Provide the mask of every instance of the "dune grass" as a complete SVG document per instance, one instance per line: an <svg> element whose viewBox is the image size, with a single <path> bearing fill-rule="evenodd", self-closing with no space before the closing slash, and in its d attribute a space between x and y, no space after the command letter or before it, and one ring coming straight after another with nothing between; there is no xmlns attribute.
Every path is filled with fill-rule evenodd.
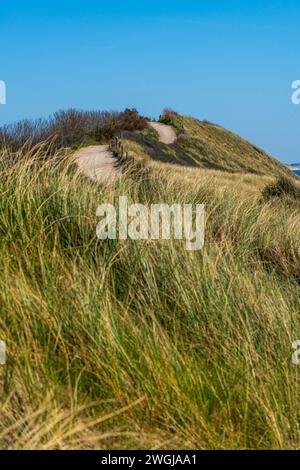
<svg viewBox="0 0 300 470"><path fill-rule="evenodd" d="M0 173L0 262L1 278L0 301L0 338L7 344L7 364L0 367L1 406L0 447L7 449L97 449L131 448L246 449L299 448L299 369L291 363L292 342L300 336L300 241L299 203L284 200L264 201L260 194L270 179L251 175L240 177L202 170L181 169L181 178L174 167L153 167L147 179L137 181L125 174L116 184L106 187L92 182L77 173L65 152L57 153L51 160L43 161L40 149L11 166L6 165L8 158L2 154ZM120 194L128 196L132 202L184 202L205 204L207 224L205 247L201 252L185 251L183 241L99 241L96 237L96 207L103 202L117 203Z"/></svg>

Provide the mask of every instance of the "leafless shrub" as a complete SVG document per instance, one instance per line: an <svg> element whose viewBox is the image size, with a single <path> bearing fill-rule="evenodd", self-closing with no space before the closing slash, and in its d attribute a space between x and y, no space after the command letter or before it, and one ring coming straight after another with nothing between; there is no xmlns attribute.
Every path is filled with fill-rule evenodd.
<svg viewBox="0 0 300 470"><path fill-rule="evenodd" d="M134 131L144 129L147 125L147 121L134 109L127 109L123 112L91 111L86 112L74 109L70 109L66 111L58 111L48 119L28 120L23 120L11 125L7 125L0 127L0 148L6 148L13 152L16 152L25 146L28 149L42 142L50 140L53 142L54 151L60 148L77 146L92 141L107 141L117 134L124 130Z"/></svg>

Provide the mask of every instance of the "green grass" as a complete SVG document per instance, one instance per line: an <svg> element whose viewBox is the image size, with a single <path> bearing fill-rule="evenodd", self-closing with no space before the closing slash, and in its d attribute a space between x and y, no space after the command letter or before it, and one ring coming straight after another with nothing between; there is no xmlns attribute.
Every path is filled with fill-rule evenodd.
<svg viewBox="0 0 300 470"><path fill-rule="evenodd" d="M263 188L270 180L253 175L239 175L180 168L180 175L175 167L154 168L147 180L134 181L126 173L114 187L98 185L75 173L68 156L59 153L49 161L41 162L39 150L13 167L0 166L0 259L1 279L0 302L0 338L7 342L7 366L0 366L1 405L0 447L5 449L132 448L252 449L293 448L299 447L299 369L291 363L292 342L300 336L300 241L299 204L282 198L264 202L261 196ZM207 227L204 251L191 253L184 250L184 241L99 241L96 237L96 207L103 202L117 202L120 193L137 202L174 202L205 203Z"/></svg>

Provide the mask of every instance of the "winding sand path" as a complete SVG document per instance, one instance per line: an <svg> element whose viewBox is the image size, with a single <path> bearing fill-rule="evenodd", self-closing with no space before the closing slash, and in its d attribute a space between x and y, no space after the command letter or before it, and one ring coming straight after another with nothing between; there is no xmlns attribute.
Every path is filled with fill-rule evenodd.
<svg viewBox="0 0 300 470"><path fill-rule="evenodd" d="M118 168L116 167L115 160L112 153L110 151L108 145L97 145L93 146L85 147L76 152L75 157L79 170L82 173L86 176L95 181L107 183L115 181L120 176ZM149 122L150 126L155 129L159 136L159 141L165 144L169 145L173 143L177 140L177 135L172 127L158 122Z"/></svg>
<svg viewBox="0 0 300 470"><path fill-rule="evenodd" d="M106 183L115 180L119 175L118 170L115 165L115 160L112 154L109 150L109 145L100 145L98 146L91 146L80 149L75 155L76 160L79 170L86 176L90 178L95 181L98 181Z"/></svg>
<svg viewBox="0 0 300 470"><path fill-rule="evenodd" d="M168 145L172 144L177 140L177 136L175 130L170 126L166 125L162 123L154 122L149 122L150 126L155 129L159 136L159 140L160 142Z"/></svg>

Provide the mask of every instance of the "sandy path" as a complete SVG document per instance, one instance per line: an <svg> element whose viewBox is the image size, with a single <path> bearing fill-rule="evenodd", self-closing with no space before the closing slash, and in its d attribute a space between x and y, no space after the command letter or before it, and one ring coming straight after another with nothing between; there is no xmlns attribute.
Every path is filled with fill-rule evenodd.
<svg viewBox="0 0 300 470"><path fill-rule="evenodd" d="M173 143L177 140L177 136L175 130L170 126L161 123L155 122L149 122L150 126L156 130L159 136L159 141L163 143L168 145Z"/></svg>
<svg viewBox="0 0 300 470"><path fill-rule="evenodd" d="M115 165L115 161L113 156L109 149L109 145L100 145L98 146L91 146L80 149L75 155L77 164L80 171L86 176L96 181L106 182L114 180L118 175L118 171Z"/></svg>

